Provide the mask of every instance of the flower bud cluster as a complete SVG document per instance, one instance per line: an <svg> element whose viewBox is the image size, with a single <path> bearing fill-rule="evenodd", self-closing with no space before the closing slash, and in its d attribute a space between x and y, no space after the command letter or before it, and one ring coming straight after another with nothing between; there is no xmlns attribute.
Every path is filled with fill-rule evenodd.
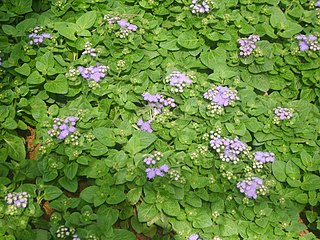
<svg viewBox="0 0 320 240"><path fill-rule="evenodd" d="M218 153L220 158L222 161L236 163L240 161L241 155L242 154L248 154L248 149L245 143L241 142L237 137L232 140L231 140L227 138L222 138L219 134L212 131L213 132L210 132L211 137L210 146Z"/></svg>
<svg viewBox="0 0 320 240"><path fill-rule="evenodd" d="M165 81L170 84L171 87L172 85L171 91L176 93L178 92L182 93L183 92L185 87L191 85L192 83L191 76L186 75L178 71L175 71L169 75L165 78Z"/></svg>
<svg viewBox="0 0 320 240"><path fill-rule="evenodd" d="M163 155L161 152L157 151L152 154L150 154L144 155L144 163L148 166L150 167L145 170L148 181L156 177L157 176L163 177L165 174L169 172L169 166L165 164L164 164L159 167L155 167L155 166L159 160L160 161L163 156Z"/></svg>
<svg viewBox="0 0 320 240"><path fill-rule="evenodd" d="M69 116L64 119L58 118L54 118L54 121L53 128L48 131L48 134L52 137L56 136L56 137L61 140L65 139L71 132L71 135L77 131L76 126L75 128L76 122L80 119L76 116ZM75 136L69 136L75 139L72 140L77 140L77 137Z"/></svg>
<svg viewBox="0 0 320 240"><path fill-rule="evenodd" d="M255 153L254 157L254 161L253 168L263 168L264 163L273 162L275 161L275 157L274 153L268 152L261 152L259 151Z"/></svg>
<svg viewBox="0 0 320 240"><path fill-rule="evenodd" d="M251 198L256 199L258 194L264 195L267 191L267 189L263 184L263 180L257 177L250 177L245 180L242 181L237 184L237 189L238 187L241 193L245 193L245 195L247 198Z"/></svg>
<svg viewBox="0 0 320 240"><path fill-rule="evenodd" d="M75 80L78 76L80 73L80 71L79 70L74 68L70 68L68 72L66 73L66 77L71 78L69 79Z"/></svg>
<svg viewBox="0 0 320 240"><path fill-rule="evenodd" d="M240 99L237 95L237 91L224 86L217 86L211 89L210 89L203 95L205 99L209 100L210 102L210 106L209 104L208 108L211 114L222 114L224 109L224 107L234 104L235 101Z"/></svg>
<svg viewBox="0 0 320 240"><path fill-rule="evenodd" d="M42 29L44 28L37 26L32 30L32 32L33 33L29 34L29 36L30 42L29 40L30 45L34 45L33 44L37 45L43 43L44 39L47 38L51 38L51 35L48 33L40 33L44 30Z"/></svg>
<svg viewBox="0 0 320 240"><path fill-rule="evenodd" d="M106 76L106 71L110 68L107 66L97 64L96 66L91 66L87 68L80 66L78 68L79 73L80 71L81 76L87 80L92 80L98 83L98 82L102 81L100 80Z"/></svg>
<svg viewBox="0 0 320 240"><path fill-rule="evenodd" d="M30 195L26 192L14 192L12 193L8 193L5 198L5 200L8 205L12 205L16 208L26 208L28 204L28 200L30 197Z"/></svg>
<svg viewBox="0 0 320 240"><path fill-rule="evenodd" d="M274 123L278 124L281 122L279 121L287 120L291 119L293 116L293 109L289 108L278 107L274 109L275 116L274 119Z"/></svg>
<svg viewBox="0 0 320 240"><path fill-rule="evenodd" d="M203 14L204 13L208 13L210 10L210 5L209 5L211 1L207 0L192 0L192 4L190 6L191 12L194 13L199 13Z"/></svg>
<svg viewBox="0 0 320 240"><path fill-rule="evenodd" d="M141 129L139 130L151 133L153 132L153 130L151 126L152 119L151 121L151 119L147 121L143 121L143 119L141 118L139 118L136 124L137 124L137 126Z"/></svg>
<svg viewBox="0 0 320 240"><path fill-rule="evenodd" d="M95 48L92 48L92 43L88 42L86 42L85 47L85 49L83 53L82 51L82 55L89 55L95 57L97 55L96 52Z"/></svg>
<svg viewBox="0 0 320 240"><path fill-rule="evenodd" d="M255 43L260 40L260 37L257 35L251 35L247 38L242 38L238 40L238 42L240 45L240 56L248 56L252 54L252 53L256 48L256 47Z"/></svg>
<svg viewBox="0 0 320 240"><path fill-rule="evenodd" d="M63 225L61 227L60 225L56 232L56 234L57 238L64 239L68 238L66 237L71 237L71 240L80 240L80 238L75 234L76 230L75 229L71 227L67 227Z"/></svg>
<svg viewBox="0 0 320 240"><path fill-rule="evenodd" d="M320 49L320 45L318 41L316 36L312 35L307 36L302 34L299 35L295 37L297 38L295 39L299 40L299 48L301 52L303 51L310 50L315 51L319 51Z"/></svg>

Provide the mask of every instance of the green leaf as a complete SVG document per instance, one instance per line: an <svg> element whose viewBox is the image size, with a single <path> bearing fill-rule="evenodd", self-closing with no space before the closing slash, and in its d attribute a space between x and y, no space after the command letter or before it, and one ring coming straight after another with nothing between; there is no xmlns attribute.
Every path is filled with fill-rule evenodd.
<svg viewBox="0 0 320 240"><path fill-rule="evenodd" d="M124 229L114 229L113 231L114 235L112 239L115 240L123 239L128 240L136 240L136 238L135 233L134 235L131 231Z"/></svg>
<svg viewBox="0 0 320 240"><path fill-rule="evenodd" d="M180 213L180 205L177 200L170 199L166 199L168 200L165 200L162 206L162 210L165 211L163 212L170 216L178 216Z"/></svg>
<svg viewBox="0 0 320 240"><path fill-rule="evenodd" d="M115 136L112 129L110 128L102 127L98 127L100 128L96 128L93 130L93 134L99 142L106 146L111 147L115 145Z"/></svg>
<svg viewBox="0 0 320 240"><path fill-rule="evenodd" d="M26 156L26 152L24 142L20 137L14 135L8 134L6 134L4 138L4 142L5 141L7 145L8 155L13 159L17 161L20 161L25 160Z"/></svg>
<svg viewBox="0 0 320 240"><path fill-rule="evenodd" d="M58 181L60 185L68 191L73 193L77 191L78 187L78 182L77 178L75 178L71 180L65 176L64 176L62 177L58 180Z"/></svg>
<svg viewBox="0 0 320 240"><path fill-rule="evenodd" d="M131 205L135 205L139 200L141 196L142 192L142 188L141 187L137 187L132 189L127 193L127 197L128 201Z"/></svg>
<svg viewBox="0 0 320 240"><path fill-rule="evenodd" d="M289 160L286 164L286 175L293 179L300 179L300 170L299 168L293 161Z"/></svg>
<svg viewBox="0 0 320 240"><path fill-rule="evenodd" d="M67 178L71 179L70 180L74 178L76 176L78 169L78 164L74 162L70 164L69 163L66 167L65 165L64 172Z"/></svg>
<svg viewBox="0 0 320 240"><path fill-rule="evenodd" d="M201 229L211 227L213 223L211 217L209 213L202 211L196 215L192 220L192 224L194 228L199 228Z"/></svg>
<svg viewBox="0 0 320 240"><path fill-rule="evenodd" d="M284 14L279 7L273 7L271 11L270 22L270 23L273 28L284 29L286 24L286 18Z"/></svg>
<svg viewBox="0 0 320 240"><path fill-rule="evenodd" d="M320 177L314 174L308 173L306 173L303 177L303 181L301 185L301 189L309 191L314 190L320 189Z"/></svg>
<svg viewBox="0 0 320 240"><path fill-rule="evenodd" d="M27 79L27 83L30 84L40 84L44 82L45 80L38 71L33 71L35 72L32 72L30 76Z"/></svg>
<svg viewBox="0 0 320 240"><path fill-rule="evenodd" d="M140 131L134 134L133 135L128 142L124 147L124 150L128 152L133 155L138 153L152 144L157 138L154 134Z"/></svg>
<svg viewBox="0 0 320 240"><path fill-rule="evenodd" d="M158 214L158 210L156 209L155 205L152 204L148 204L144 202L142 202L140 206L138 208L138 218L140 222L147 222L151 220Z"/></svg>
<svg viewBox="0 0 320 240"><path fill-rule="evenodd" d="M113 204L111 205L117 204L125 200L126 199L126 195L124 194L123 190L119 189L115 187L113 189L112 187L108 193L108 196L106 200L106 202L109 204Z"/></svg>
<svg viewBox="0 0 320 240"><path fill-rule="evenodd" d="M287 177L285 173L286 167L286 163L282 161L278 160L277 160L272 163L272 170L273 174L277 180L281 182L285 182L286 181L286 177Z"/></svg>
<svg viewBox="0 0 320 240"><path fill-rule="evenodd" d="M77 39L74 34L79 29L78 25L74 24L75 23L63 22L59 22L55 24L55 28L61 36L63 36L70 40L74 41L78 40Z"/></svg>
<svg viewBox="0 0 320 240"><path fill-rule="evenodd" d="M44 187L44 199L48 201L58 198L63 193L58 187L50 185L48 185Z"/></svg>
<svg viewBox="0 0 320 240"><path fill-rule="evenodd" d="M200 58L201 62L206 66L211 69L215 69L217 66L221 65L225 65L226 59L226 50L219 47L214 50L204 51L201 53Z"/></svg>
<svg viewBox="0 0 320 240"><path fill-rule="evenodd" d="M221 226L220 224L221 235L224 237L235 235L239 234L238 233L238 229L237 225L238 226L236 222L234 221L236 220L227 219L226 218L224 222Z"/></svg>
<svg viewBox="0 0 320 240"><path fill-rule="evenodd" d="M54 81L52 81L45 83L44 87L46 91L53 93L62 94L67 94L68 92L68 85L67 78L63 75L58 75Z"/></svg>
<svg viewBox="0 0 320 240"><path fill-rule="evenodd" d="M108 152L108 148L104 145L98 141L93 141L90 151L90 154L93 156L101 156Z"/></svg>
<svg viewBox="0 0 320 240"><path fill-rule="evenodd" d="M81 191L80 196L80 198L89 203L93 203L94 199L95 199L96 195L100 190L98 186L90 186Z"/></svg>
<svg viewBox="0 0 320 240"><path fill-rule="evenodd" d="M96 20L97 15L95 11L89 11L91 12L87 12L79 17L76 22L77 25L83 30L83 29L87 29L93 26Z"/></svg>
<svg viewBox="0 0 320 240"><path fill-rule="evenodd" d="M21 67L17 68L15 68L15 71L25 76L29 76L31 71L29 65L26 63L24 63Z"/></svg>
<svg viewBox="0 0 320 240"><path fill-rule="evenodd" d="M186 32L182 32L184 33L180 34L177 40L177 43L181 46L187 49L195 49L199 47L200 45L199 39L196 37L199 35L195 33L197 32L192 31L188 31Z"/></svg>
<svg viewBox="0 0 320 240"><path fill-rule="evenodd" d="M184 104L180 107L182 111L188 114L192 115L197 113L198 111L198 102L196 97L192 97L192 98L187 99Z"/></svg>
<svg viewBox="0 0 320 240"><path fill-rule="evenodd" d="M15 27L14 27L10 25L2 25L2 29L5 34L11 36L15 36L19 33L18 32Z"/></svg>

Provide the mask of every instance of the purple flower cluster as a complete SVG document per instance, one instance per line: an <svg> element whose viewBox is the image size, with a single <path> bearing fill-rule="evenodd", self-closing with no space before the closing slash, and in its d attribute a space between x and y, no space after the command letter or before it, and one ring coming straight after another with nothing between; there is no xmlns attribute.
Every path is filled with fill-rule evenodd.
<svg viewBox="0 0 320 240"><path fill-rule="evenodd" d="M247 38L242 38L238 40L238 42L240 45L240 56L249 56L256 48L255 42L256 43L259 39L260 41L260 37L257 35L251 35Z"/></svg>
<svg viewBox="0 0 320 240"><path fill-rule="evenodd" d="M315 3L315 7L320 7L320 0Z"/></svg>
<svg viewBox="0 0 320 240"><path fill-rule="evenodd" d="M178 71L174 71L174 72L170 74L170 75L165 78L165 81L171 85L169 86L173 86L172 87L171 91L174 92L183 92L185 87L191 84L192 84L192 80L186 75Z"/></svg>
<svg viewBox="0 0 320 240"><path fill-rule="evenodd" d="M64 119L56 118L54 118L54 121L53 128L48 131L48 133L51 137L55 136L59 139L62 140L66 138L70 133L74 133L77 130L75 126L77 120L78 122L79 118L74 116L70 116Z"/></svg>
<svg viewBox="0 0 320 240"><path fill-rule="evenodd" d="M169 168L168 165L164 164L159 167L154 167L155 165L161 158L163 156L161 152L156 151L154 154L145 155L144 162L146 165L151 166L145 170L148 181L156 177L154 176L158 176L162 177L167 173L169 172Z"/></svg>
<svg viewBox="0 0 320 240"><path fill-rule="evenodd" d="M57 238L64 239L67 237L71 237L71 240L80 240L80 238L75 234L76 230L75 229L71 227L67 227L63 225L61 227L60 225L56 232L56 234Z"/></svg>
<svg viewBox="0 0 320 240"><path fill-rule="evenodd" d="M94 57L97 55L95 51L97 51L93 48L92 47L92 43L88 42L86 42L85 47L85 49L83 53L81 54L84 55L90 55Z"/></svg>
<svg viewBox="0 0 320 240"><path fill-rule="evenodd" d="M120 18L116 16L114 17L109 17L107 14L106 16L105 14L104 19L107 20L110 25L117 23L120 28L119 33L118 31L116 35L120 37L120 38L124 38L128 36L130 32L136 31L137 30L137 26L128 22L128 21L124 19L120 19Z"/></svg>
<svg viewBox="0 0 320 240"><path fill-rule="evenodd" d="M6 197L5 198L6 203L9 205L15 205L16 208L26 208L28 204L28 200L30 196L27 192L14 192L12 193L8 193Z"/></svg>
<svg viewBox="0 0 320 240"><path fill-rule="evenodd" d="M91 66L87 68L80 66L77 68L79 71L82 77L86 79L87 80L92 80L98 83L98 82L102 81L100 80L106 76L106 71L110 68L107 66L105 66L97 64L96 66Z"/></svg>
<svg viewBox="0 0 320 240"><path fill-rule="evenodd" d="M220 114L223 112L223 108L234 103L237 100L239 100L239 97L237 96L237 92L236 90L232 90L227 87L223 86L217 86L214 88L210 89L203 95L205 99L210 100L210 104L208 108L212 114Z"/></svg>
<svg viewBox="0 0 320 240"><path fill-rule="evenodd" d="M190 6L191 12L194 13L199 13L203 14L204 13L208 13L210 10L209 1L207 0L192 0L192 4Z"/></svg>
<svg viewBox="0 0 320 240"><path fill-rule="evenodd" d="M240 160L240 156L242 153L247 155L248 151L246 144L242 142L237 138L235 138L231 140L227 138L223 138L217 133L211 132L210 137L211 138L210 142L210 146L219 154L219 158L223 161L236 163Z"/></svg>
<svg viewBox="0 0 320 240"><path fill-rule="evenodd" d="M42 32L42 28L38 26L36 26L33 30L31 34L29 34L30 41L30 45L37 44L35 45L43 43L44 38L51 38L50 34L48 33L40 33Z"/></svg>
<svg viewBox="0 0 320 240"><path fill-rule="evenodd" d="M246 180L244 180L238 183L237 186L239 189L241 193L245 193L246 197L256 199L258 194L261 193L263 194L265 192L266 188L263 184L263 180L257 177L251 177Z"/></svg>
<svg viewBox="0 0 320 240"><path fill-rule="evenodd" d="M293 109L289 108L278 107L274 109L275 116L274 121L277 124L281 122L279 121L287 120L291 119L293 116Z"/></svg>
<svg viewBox="0 0 320 240"><path fill-rule="evenodd" d="M138 127L139 125L140 130L143 131L151 133L153 132L153 128L152 130L151 124L152 120L149 120L144 122L141 117L137 122L138 123L136 123Z"/></svg>
<svg viewBox="0 0 320 240"><path fill-rule="evenodd" d="M253 167L254 168L262 168L264 164L269 162L273 162L275 161L275 157L274 153L270 152L263 152L259 151L255 153L254 157L255 161Z"/></svg>
<svg viewBox="0 0 320 240"><path fill-rule="evenodd" d="M189 236L188 240L200 240L200 236L197 234L193 234Z"/></svg>
<svg viewBox="0 0 320 240"><path fill-rule="evenodd" d="M165 107L170 107L174 108L176 106L175 102L173 98L166 98L161 95L157 93L153 95L147 92L146 92L142 94L144 100L148 102L147 106L152 107L152 117L148 121L144 122L141 117L137 122L138 127L139 125L140 130L145 131L150 133L153 131L150 125L154 118L158 117L156 116L162 113L162 108Z"/></svg>
<svg viewBox="0 0 320 240"><path fill-rule="evenodd" d="M320 46L317 40L317 37L313 35L306 36L306 35L301 34L297 36L296 39L299 40L299 45L300 51L304 51L309 50L316 51L320 50Z"/></svg>

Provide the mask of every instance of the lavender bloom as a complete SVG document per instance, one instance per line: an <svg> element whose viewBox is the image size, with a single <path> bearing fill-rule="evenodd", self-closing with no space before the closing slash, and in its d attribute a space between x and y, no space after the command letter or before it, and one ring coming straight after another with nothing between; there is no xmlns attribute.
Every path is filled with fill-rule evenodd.
<svg viewBox="0 0 320 240"><path fill-rule="evenodd" d="M295 37L297 38L295 39L300 40L299 45L300 51L304 51L309 50L316 51L320 50L320 46L317 40L317 37L313 35L306 36L306 35L301 34Z"/></svg>
<svg viewBox="0 0 320 240"><path fill-rule="evenodd" d="M194 13L199 13L203 14L204 13L208 13L210 10L209 1L207 0L192 0L192 4L190 6L191 12Z"/></svg>
<svg viewBox="0 0 320 240"><path fill-rule="evenodd" d="M275 157L274 153L268 152L263 152L257 151L259 152L256 152L254 157L255 157L256 160L262 163L273 162L274 162L275 158L273 157Z"/></svg>
<svg viewBox="0 0 320 240"><path fill-rule="evenodd" d="M237 91L235 90L231 90L227 87L221 86L217 86L214 88L210 89L203 95L205 99L207 99L211 101L210 105L208 107L212 114L220 114L223 112L223 108L232 104L237 100L239 100L239 98L237 95Z"/></svg>
<svg viewBox="0 0 320 240"><path fill-rule="evenodd" d="M211 138L210 145L218 154L219 152L219 158L223 161L236 163L236 162L240 161L240 154L247 154L247 146L237 138L235 138L232 140L226 138L222 138L220 135L215 133Z"/></svg>
<svg viewBox="0 0 320 240"><path fill-rule="evenodd" d="M135 31L137 30L137 26L133 24L130 24L127 20L123 19L122 19L118 21L117 22L120 27L130 31Z"/></svg>
<svg viewBox="0 0 320 240"><path fill-rule="evenodd" d="M14 193L8 193L6 197L5 196L5 201L6 201L8 205L15 205L16 208L26 208L28 204L28 200L30 196L27 192L16 192L18 193L12 192Z"/></svg>
<svg viewBox="0 0 320 240"><path fill-rule="evenodd" d="M90 55L94 57L97 55L94 48L92 48L92 43L88 42L85 44L85 50L82 54L82 55L86 55L86 54Z"/></svg>
<svg viewBox="0 0 320 240"><path fill-rule="evenodd" d="M74 133L77 130L75 126L77 120L78 122L79 118L74 116L70 116L64 119L56 118L54 119L54 123L52 127L48 132L49 135L53 137L54 136L61 140L65 139L70 133Z"/></svg>
<svg viewBox="0 0 320 240"><path fill-rule="evenodd" d="M97 64L96 66L91 66L87 68L85 68L81 66L78 67L78 71L80 72L81 76L87 80L92 80L98 83L99 81L100 83L102 77L103 79L106 75L106 71L110 68L107 66L105 66Z"/></svg>
<svg viewBox="0 0 320 240"><path fill-rule="evenodd" d="M165 81L171 85L169 86L173 86L172 87L171 91L174 92L183 92L185 87L192 84L192 80L186 75L178 71L174 71L174 72L170 74L170 75L165 78Z"/></svg>
<svg viewBox="0 0 320 240"><path fill-rule="evenodd" d="M157 93L154 95L151 94L147 92L146 92L142 94L144 100L149 102L148 106L153 107L152 110L152 115L155 116L156 116L162 113L162 108L167 106L174 107L176 106L175 101L173 98L168 98L166 99L158 93Z"/></svg>
<svg viewBox="0 0 320 240"><path fill-rule="evenodd" d="M42 30L42 28L38 26L37 26L32 30L34 31L30 34L29 35L30 41L30 45L36 44L37 45L42 43L45 37L46 38L51 38L51 35L48 33L44 33L40 34L40 33Z"/></svg>
<svg viewBox="0 0 320 240"><path fill-rule="evenodd" d="M190 235L188 239L189 240L200 240L200 238L198 234L192 234L194 235Z"/></svg>
<svg viewBox="0 0 320 240"><path fill-rule="evenodd" d="M259 40L260 40L260 37L257 35L251 35L247 38L242 38L238 40L238 42L240 45L240 56L248 56L252 54L252 53L256 47L255 43Z"/></svg>
<svg viewBox="0 0 320 240"><path fill-rule="evenodd" d="M153 130L150 124L152 121L153 120L149 120L145 122L140 118L137 122L137 124L140 128L140 130L151 133L153 132Z"/></svg>
<svg viewBox="0 0 320 240"><path fill-rule="evenodd" d="M278 107L274 109L275 117L274 116L274 121L277 125L278 123L279 125L280 121L287 120L291 119L293 116L293 109L289 108Z"/></svg>
<svg viewBox="0 0 320 240"><path fill-rule="evenodd" d="M160 171L167 173L169 172L169 166L165 164L164 164L158 168Z"/></svg>
<svg viewBox="0 0 320 240"><path fill-rule="evenodd" d="M147 168L146 171L148 181L149 180L153 179L156 175L156 169L154 168Z"/></svg>
<svg viewBox="0 0 320 240"><path fill-rule="evenodd" d="M315 7L320 7L320 0L315 3Z"/></svg>
<svg viewBox="0 0 320 240"><path fill-rule="evenodd" d="M266 188L263 184L263 180L257 177L252 177L238 183L237 186L239 189L241 193L245 193L246 197L256 199L259 192L265 190Z"/></svg>

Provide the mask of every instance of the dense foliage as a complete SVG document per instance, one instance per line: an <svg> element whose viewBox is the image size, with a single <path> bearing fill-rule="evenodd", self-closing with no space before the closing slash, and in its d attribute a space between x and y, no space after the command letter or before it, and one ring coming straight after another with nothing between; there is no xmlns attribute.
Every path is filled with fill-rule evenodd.
<svg viewBox="0 0 320 240"><path fill-rule="evenodd" d="M0 88L0 235L1 239L74 239L147 239L260 239L316 239L320 226L320 150L319 146L320 122L319 105L320 69L320 2L301 0L158 0L3 0L0 6L0 75L1 79Z"/></svg>

